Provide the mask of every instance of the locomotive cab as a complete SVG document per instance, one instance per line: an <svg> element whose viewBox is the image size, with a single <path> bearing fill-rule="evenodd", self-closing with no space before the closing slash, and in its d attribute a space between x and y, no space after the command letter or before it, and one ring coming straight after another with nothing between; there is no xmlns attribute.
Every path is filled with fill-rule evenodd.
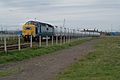
<svg viewBox="0 0 120 80"><path fill-rule="evenodd" d="M30 39L30 36L35 37L36 35L36 27L33 23L29 21L28 23L27 21L27 23L23 25L23 29L22 34L24 38L26 41Z"/></svg>

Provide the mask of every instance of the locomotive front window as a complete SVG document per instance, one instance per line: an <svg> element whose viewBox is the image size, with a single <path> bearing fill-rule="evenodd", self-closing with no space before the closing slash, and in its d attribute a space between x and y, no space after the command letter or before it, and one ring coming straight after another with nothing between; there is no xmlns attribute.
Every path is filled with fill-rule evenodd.
<svg viewBox="0 0 120 80"><path fill-rule="evenodd" d="M30 21L25 24L27 25L35 25L36 23L32 21Z"/></svg>
<svg viewBox="0 0 120 80"><path fill-rule="evenodd" d="M26 27L25 30L32 30L32 28L28 27Z"/></svg>
<svg viewBox="0 0 120 80"><path fill-rule="evenodd" d="M26 25L30 25L31 23L32 22L27 22Z"/></svg>

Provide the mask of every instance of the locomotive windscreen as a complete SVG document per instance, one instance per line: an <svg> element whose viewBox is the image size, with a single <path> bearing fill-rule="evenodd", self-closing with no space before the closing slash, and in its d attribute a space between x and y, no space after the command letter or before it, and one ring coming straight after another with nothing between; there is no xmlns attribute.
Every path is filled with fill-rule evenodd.
<svg viewBox="0 0 120 80"><path fill-rule="evenodd" d="M32 21L29 21L25 24L28 25L36 25L36 22Z"/></svg>
<svg viewBox="0 0 120 80"><path fill-rule="evenodd" d="M33 28L29 27L26 27L25 30L31 30Z"/></svg>

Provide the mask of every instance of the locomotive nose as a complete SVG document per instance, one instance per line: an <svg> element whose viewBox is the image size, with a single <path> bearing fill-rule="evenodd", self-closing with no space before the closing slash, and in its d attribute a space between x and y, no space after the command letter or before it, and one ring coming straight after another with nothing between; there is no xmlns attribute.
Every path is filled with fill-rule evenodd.
<svg viewBox="0 0 120 80"><path fill-rule="evenodd" d="M26 31L26 35L31 36L32 35L32 31Z"/></svg>
<svg viewBox="0 0 120 80"><path fill-rule="evenodd" d="M24 25L23 28L23 35L26 36L34 36L35 38L35 26L33 25Z"/></svg>
<svg viewBox="0 0 120 80"><path fill-rule="evenodd" d="M26 25L24 28L24 34L27 36L31 36L33 32L33 30L31 26Z"/></svg>

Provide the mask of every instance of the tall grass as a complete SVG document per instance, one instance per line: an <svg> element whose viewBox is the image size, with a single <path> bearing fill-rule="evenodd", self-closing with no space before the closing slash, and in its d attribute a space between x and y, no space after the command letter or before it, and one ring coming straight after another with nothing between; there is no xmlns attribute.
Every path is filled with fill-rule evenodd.
<svg viewBox="0 0 120 80"><path fill-rule="evenodd" d="M86 57L82 59L77 63L73 65L68 69L64 72L59 75L57 79L60 80L120 80L120 38L116 37L112 38L103 38L99 44L95 46L96 50L96 51L91 53Z"/></svg>

